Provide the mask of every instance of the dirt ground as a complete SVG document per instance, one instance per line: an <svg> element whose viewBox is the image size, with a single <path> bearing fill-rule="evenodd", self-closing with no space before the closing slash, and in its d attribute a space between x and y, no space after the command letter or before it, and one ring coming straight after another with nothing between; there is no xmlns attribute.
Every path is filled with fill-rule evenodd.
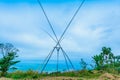
<svg viewBox="0 0 120 80"><path fill-rule="evenodd" d="M2 77L1 79L0 77L0 80L12 80L14 79L6 78Z"/></svg>
<svg viewBox="0 0 120 80"><path fill-rule="evenodd" d="M99 80L97 79L88 79L82 78L70 77L45 77L47 78L35 79L16 79L4 78L0 78L0 80Z"/></svg>
<svg viewBox="0 0 120 80"><path fill-rule="evenodd" d="M39 80L99 80L97 79L87 79L83 78L71 77L47 77Z"/></svg>
<svg viewBox="0 0 120 80"><path fill-rule="evenodd" d="M120 76L107 73L103 74L99 77L96 79L90 79L77 77L48 77L36 79L16 79L4 78L5 77L0 78L0 80L120 80Z"/></svg>

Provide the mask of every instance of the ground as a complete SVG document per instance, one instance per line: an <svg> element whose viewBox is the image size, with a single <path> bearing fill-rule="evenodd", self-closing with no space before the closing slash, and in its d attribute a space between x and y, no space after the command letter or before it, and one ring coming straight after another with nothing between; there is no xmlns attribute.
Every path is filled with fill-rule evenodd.
<svg viewBox="0 0 120 80"><path fill-rule="evenodd" d="M34 80L120 80L120 76L107 73L105 73L103 74L97 78L93 78L89 79L80 77L63 77L65 76L61 77L47 77L36 79L34 79ZM17 80L15 79L13 79L2 77L1 76L0 80ZM33 79L17 79L18 80L33 80Z"/></svg>
<svg viewBox="0 0 120 80"><path fill-rule="evenodd" d="M1 79L0 77L0 80L12 80L14 79L6 78L2 77Z"/></svg>

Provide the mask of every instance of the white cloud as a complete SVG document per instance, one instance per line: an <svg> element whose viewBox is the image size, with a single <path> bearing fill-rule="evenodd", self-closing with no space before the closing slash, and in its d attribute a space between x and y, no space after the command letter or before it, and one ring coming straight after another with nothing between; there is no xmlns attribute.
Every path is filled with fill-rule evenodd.
<svg viewBox="0 0 120 80"><path fill-rule="evenodd" d="M119 12L120 14L120 6L115 3L111 4L112 3L107 3L101 4L103 3L96 3L94 6L92 3L90 4L86 2L86 3L81 9L79 13L76 17L74 21L72 23L69 29L65 35L63 40L61 43L63 47L68 52L72 52L76 54L73 54L78 56L81 55L76 53L84 53L87 55L91 54L96 54L96 51L97 53L99 48L100 50L103 45L108 46L108 44L112 44L109 46L116 50L113 51L120 49L115 47L116 45L118 48L119 39L118 35L120 31L120 24L119 26L120 17ZM41 10L38 5L22 4L11 6L9 6L4 4L0 6L1 11L0 12L0 36L1 40L5 40L9 42L14 42L16 46L20 49L20 56L23 58L33 59L38 58L42 58L46 56L44 55L47 55L51 49L55 44L48 35L43 32L40 28L43 28L49 32L52 33L47 22L46 21L44 16ZM50 19L50 20L54 26L55 30L59 36L60 36L67 24L73 14L75 10L75 9L78 5L79 4L75 5L72 3L63 3L65 4L60 4L58 5L54 4L52 5L48 4L44 4L45 9ZM73 7L68 7L68 6L72 6ZM116 26L116 28L113 27Z"/></svg>

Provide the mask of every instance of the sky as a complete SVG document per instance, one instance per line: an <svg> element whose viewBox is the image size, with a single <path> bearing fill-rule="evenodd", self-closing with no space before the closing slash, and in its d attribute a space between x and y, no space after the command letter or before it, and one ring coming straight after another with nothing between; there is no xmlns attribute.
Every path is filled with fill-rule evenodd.
<svg viewBox="0 0 120 80"><path fill-rule="evenodd" d="M120 36L119 38L120 30L120 1L118 0L86 0L82 7L68 29L64 36L64 38L61 43L61 44L63 48L71 59L74 60L80 60L80 58L88 59L92 57L93 55L98 54L100 53L103 46L110 47L112 48L112 52L116 55L119 55L120 51L120 45L119 47L120 41ZM18 53L20 59L34 60L39 59L43 60L53 48L54 47L56 43L44 32L44 30L51 34L54 38L54 36L39 5L36 0L0 0L0 43L12 43L15 47L19 49L20 52ZM69 22L71 18L82 1L83 0L41 0L41 2L56 33L58 37L59 38L63 32ZM55 59L56 53L54 53L53 58L54 59ZM61 59L63 59L62 55L61 54Z"/></svg>

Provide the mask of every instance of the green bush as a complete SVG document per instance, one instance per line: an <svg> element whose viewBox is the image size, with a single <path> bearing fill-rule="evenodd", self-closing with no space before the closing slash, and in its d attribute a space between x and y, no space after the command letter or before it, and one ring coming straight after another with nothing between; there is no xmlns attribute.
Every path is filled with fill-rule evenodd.
<svg viewBox="0 0 120 80"><path fill-rule="evenodd" d="M14 78L17 79L25 77L24 72L22 71L14 71L16 72L8 73L6 77L10 78Z"/></svg>
<svg viewBox="0 0 120 80"><path fill-rule="evenodd" d="M29 70L25 72L21 71L17 71L10 73L8 73L6 77L15 79L19 79L28 78L33 79L34 78L38 78L40 75L37 71Z"/></svg>

